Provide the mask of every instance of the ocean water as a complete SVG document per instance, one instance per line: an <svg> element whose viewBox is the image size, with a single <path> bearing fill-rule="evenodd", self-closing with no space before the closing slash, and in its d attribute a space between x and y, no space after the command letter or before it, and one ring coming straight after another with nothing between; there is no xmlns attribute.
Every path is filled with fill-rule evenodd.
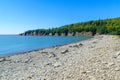
<svg viewBox="0 0 120 80"><path fill-rule="evenodd" d="M0 35L0 56L4 56L18 53L29 51L39 49L46 48L54 46L59 45L69 44L70 43L79 41L88 39L90 37L82 36L78 37L72 36L67 37L65 36L62 37L61 35L61 37L57 36L51 37L53 36L24 36L8 35Z"/></svg>

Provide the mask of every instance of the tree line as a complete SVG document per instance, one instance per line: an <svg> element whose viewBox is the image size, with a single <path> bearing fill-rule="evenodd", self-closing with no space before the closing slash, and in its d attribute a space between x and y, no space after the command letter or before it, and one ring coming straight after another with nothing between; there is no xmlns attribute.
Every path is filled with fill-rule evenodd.
<svg viewBox="0 0 120 80"><path fill-rule="evenodd" d="M93 20L85 22L81 22L73 24L65 25L57 28L47 29L43 29L29 30L21 34L22 35L51 35L49 34L54 35L57 33L58 35L62 35L60 34L63 33L66 35L69 33L82 32L92 32L93 35L98 34L109 34L116 35L120 35L120 18L110 18L112 19L108 19L100 20L101 19L97 20Z"/></svg>

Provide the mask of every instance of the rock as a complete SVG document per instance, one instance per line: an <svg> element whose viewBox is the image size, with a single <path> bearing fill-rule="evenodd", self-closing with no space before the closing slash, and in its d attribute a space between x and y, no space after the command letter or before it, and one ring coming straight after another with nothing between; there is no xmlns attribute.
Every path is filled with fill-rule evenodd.
<svg viewBox="0 0 120 80"><path fill-rule="evenodd" d="M59 58L56 58L56 60L59 60Z"/></svg>
<svg viewBox="0 0 120 80"><path fill-rule="evenodd" d="M89 76L90 78L90 80L98 80L93 76Z"/></svg>
<svg viewBox="0 0 120 80"><path fill-rule="evenodd" d="M79 48L79 45L73 45L73 47Z"/></svg>
<svg viewBox="0 0 120 80"><path fill-rule="evenodd" d="M61 63L59 62L57 62L52 65L55 67L60 67L61 65Z"/></svg>
<svg viewBox="0 0 120 80"><path fill-rule="evenodd" d="M32 77L30 76L26 77L29 79L32 79Z"/></svg>
<svg viewBox="0 0 120 80"><path fill-rule="evenodd" d="M85 80L81 78L80 78L77 80Z"/></svg>
<svg viewBox="0 0 120 80"><path fill-rule="evenodd" d="M80 42L79 46L83 46L82 42L81 44Z"/></svg>
<svg viewBox="0 0 120 80"><path fill-rule="evenodd" d="M116 56L120 56L120 51L116 53Z"/></svg>
<svg viewBox="0 0 120 80"><path fill-rule="evenodd" d="M86 74L86 71L83 71L80 73L85 74Z"/></svg>
<svg viewBox="0 0 120 80"><path fill-rule="evenodd" d="M70 51L66 50L64 50L60 52L63 54L64 54Z"/></svg>
<svg viewBox="0 0 120 80"><path fill-rule="evenodd" d="M75 34L73 35L78 36L92 36L94 34L91 32L75 32Z"/></svg>
<svg viewBox="0 0 120 80"><path fill-rule="evenodd" d="M93 43L94 44L98 42L95 41L91 43Z"/></svg>
<svg viewBox="0 0 120 80"><path fill-rule="evenodd" d="M91 71L86 71L87 74L91 73Z"/></svg>
<svg viewBox="0 0 120 80"><path fill-rule="evenodd" d="M76 44L72 46L71 45L68 47L75 47L79 48L79 47L84 45L81 43L77 44L79 45Z"/></svg>
<svg viewBox="0 0 120 80"><path fill-rule="evenodd" d="M107 64L109 65L107 66L112 66L116 64L112 62Z"/></svg>
<svg viewBox="0 0 120 80"><path fill-rule="evenodd" d="M48 57L50 58L58 56L57 55L53 53L53 54Z"/></svg>
<svg viewBox="0 0 120 80"><path fill-rule="evenodd" d="M70 45L69 47L74 47Z"/></svg>
<svg viewBox="0 0 120 80"><path fill-rule="evenodd" d="M74 36L75 34L73 31L72 33L68 33L67 37L68 36Z"/></svg>
<svg viewBox="0 0 120 80"><path fill-rule="evenodd" d="M1 59L0 57L0 62L7 60L3 57Z"/></svg>
<svg viewBox="0 0 120 80"><path fill-rule="evenodd" d="M118 67L114 69L116 70L114 71L120 71L120 68Z"/></svg>
<svg viewBox="0 0 120 80"><path fill-rule="evenodd" d="M31 63L32 61L33 60L29 59L23 62L27 63Z"/></svg>
<svg viewBox="0 0 120 80"><path fill-rule="evenodd" d="M19 60L16 60L12 62L16 63L19 63L21 61Z"/></svg>
<svg viewBox="0 0 120 80"><path fill-rule="evenodd" d="M120 59L118 59L117 62L120 63Z"/></svg>
<svg viewBox="0 0 120 80"><path fill-rule="evenodd" d="M40 52L43 53L47 54L49 52Z"/></svg>
<svg viewBox="0 0 120 80"><path fill-rule="evenodd" d="M106 62L102 62L102 64L109 64Z"/></svg>
<svg viewBox="0 0 120 80"><path fill-rule="evenodd" d="M120 55L116 58L119 59L120 59Z"/></svg>
<svg viewBox="0 0 120 80"><path fill-rule="evenodd" d="M115 58L120 57L120 51L115 54Z"/></svg>
<svg viewBox="0 0 120 80"><path fill-rule="evenodd" d="M45 65L50 65L51 67L52 63L48 63Z"/></svg>

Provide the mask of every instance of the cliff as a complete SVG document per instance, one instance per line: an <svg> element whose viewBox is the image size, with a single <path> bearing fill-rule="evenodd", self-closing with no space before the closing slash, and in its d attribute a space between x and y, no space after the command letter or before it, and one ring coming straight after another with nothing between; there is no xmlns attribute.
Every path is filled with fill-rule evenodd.
<svg viewBox="0 0 120 80"><path fill-rule="evenodd" d="M45 34L36 34L36 32L28 34L26 33L27 34L23 33L19 35L24 36L93 36L93 33L91 32L78 32L72 33L74 32L70 33L66 33L68 34L63 33L57 34L59 33L51 34L53 33Z"/></svg>

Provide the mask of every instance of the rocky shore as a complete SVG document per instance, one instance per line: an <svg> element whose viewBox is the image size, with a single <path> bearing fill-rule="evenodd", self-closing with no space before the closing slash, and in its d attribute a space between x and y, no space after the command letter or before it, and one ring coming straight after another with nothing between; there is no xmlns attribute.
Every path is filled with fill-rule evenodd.
<svg viewBox="0 0 120 80"><path fill-rule="evenodd" d="M87 40L62 46L58 46L45 49L28 52L22 54L18 54L4 57L0 57L0 80L120 80L120 40L117 36L105 35L99 35L97 36L93 36L95 37L88 40Z"/></svg>

